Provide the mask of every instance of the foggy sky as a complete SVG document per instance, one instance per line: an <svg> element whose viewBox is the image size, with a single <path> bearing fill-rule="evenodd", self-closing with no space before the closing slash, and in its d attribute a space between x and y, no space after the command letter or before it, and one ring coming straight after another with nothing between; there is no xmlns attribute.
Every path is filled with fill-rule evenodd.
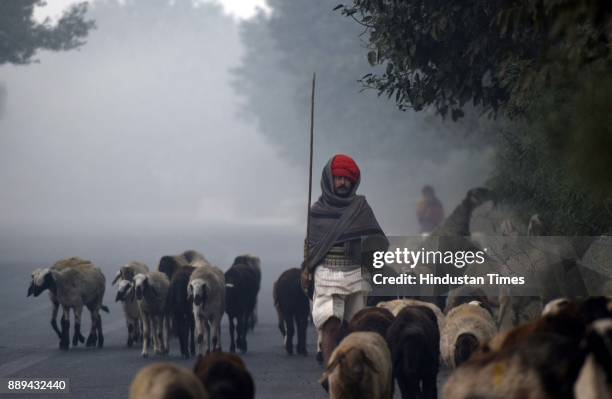
<svg viewBox="0 0 612 399"><path fill-rule="evenodd" d="M164 0L138 1L124 7L111 2L91 6L89 14L98 24L78 51L39 54L40 64L0 67L0 79L7 93L4 113L0 120L0 246L4 259L38 258L76 253L87 236L138 237L151 235L172 237L172 245L157 246L145 256L153 263L164 251L176 253L191 247L212 253L225 262L236 253L251 252L266 257L279 246L292 263L300 259L305 218L307 171L302 163L293 162L292 155L304 158L308 148L285 148L259 132L257 121L244 116L237 93L231 88L230 69L239 65L243 51L238 34L238 22L210 4L195 9L181 1L170 7ZM384 132L370 132L369 144L356 148L347 145L348 138L327 133L325 140L317 140L314 173L314 201L319 194L320 169L331 155L348 149L362 167L361 193L366 195L386 233L407 235L417 231L414 209L423 183L434 182L449 212L469 188L484 182L491 157L489 151L451 150L439 164L426 157L410 170L401 167L402 148L426 146L425 142L385 138ZM287 104L288 110L279 109L279 118L298 116L303 123L303 131L286 133L301 136L297 143L306 143L308 128L308 109L295 109L295 104ZM47 237L48 241L27 242L27 237ZM323 86L326 72L322 63L318 72ZM124 249L118 250L127 257L136 256ZM190 238L181 241L180 231ZM361 95L356 82L355 95Z"/></svg>

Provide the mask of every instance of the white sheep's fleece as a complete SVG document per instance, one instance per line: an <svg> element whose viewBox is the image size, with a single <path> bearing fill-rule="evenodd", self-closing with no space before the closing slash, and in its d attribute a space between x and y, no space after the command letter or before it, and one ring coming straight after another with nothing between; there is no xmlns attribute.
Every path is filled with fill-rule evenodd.
<svg viewBox="0 0 612 399"><path fill-rule="evenodd" d="M485 309L480 306L478 301L473 301L454 308L448 313L444 329L442 330L440 347L442 359L446 365L454 368L454 350L457 339L461 334L468 333L473 334L481 345L487 342L494 337L497 332L496 324L490 313Z"/></svg>

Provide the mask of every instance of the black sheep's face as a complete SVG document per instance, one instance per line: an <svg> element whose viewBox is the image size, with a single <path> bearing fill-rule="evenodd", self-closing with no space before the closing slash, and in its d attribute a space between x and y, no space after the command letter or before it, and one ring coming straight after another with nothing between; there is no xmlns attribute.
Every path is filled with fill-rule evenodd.
<svg viewBox="0 0 612 399"><path fill-rule="evenodd" d="M148 281L145 275L141 274L137 274L134 278L134 285L135 295L137 300L142 300L144 297L145 290L147 289L148 285Z"/></svg>
<svg viewBox="0 0 612 399"><path fill-rule="evenodd" d="M32 274L32 280L30 285L28 289L28 296L32 295L35 297L37 297L43 292L47 289L51 289L54 285L55 282L52 275L51 271L48 269L36 269Z"/></svg>
<svg viewBox="0 0 612 399"><path fill-rule="evenodd" d="M206 303L207 295L207 290L204 281L197 279L198 280L191 281L189 285L191 295L193 302L196 306L201 306Z"/></svg>
<svg viewBox="0 0 612 399"><path fill-rule="evenodd" d="M119 284L119 288L117 292L116 298L116 302L122 301L127 301L134 297L134 288L132 282L131 282L127 280L120 280Z"/></svg>

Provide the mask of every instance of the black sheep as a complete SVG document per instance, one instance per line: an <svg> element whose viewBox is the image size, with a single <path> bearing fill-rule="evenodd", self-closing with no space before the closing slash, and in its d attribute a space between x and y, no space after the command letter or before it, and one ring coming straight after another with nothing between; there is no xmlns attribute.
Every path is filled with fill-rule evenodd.
<svg viewBox="0 0 612 399"><path fill-rule="evenodd" d="M303 355L307 355L306 344L306 333L308 322L308 318L310 311L308 299L301 288L300 281L301 270L297 268L292 268L283 272L274 284L273 293L274 304L278 314L278 326L284 339L285 348L288 354L293 354L293 336L296 328L297 330L297 352Z"/></svg>
<svg viewBox="0 0 612 399"><path fill-rule="evenodd" d="M235 258L233 264L243 263L252 267L257 277L257 291L259 291L261 282L261 263L259 258L254 256L248 255L240 255ZM247 323L248 323L248 329L252 331L257 323L257 299L255 305L253 312L249 315Z"/></svg>
<svg viewBox="0 0 612 399"><path fill-rule="evenodd" d="M440 337L436 316L431 309L423 306L406 306L397 316L387 332L386 337L391 353L394 376L398 383L403 399L414 398L437 399L437 376L439 367Z"/></svg>
<svg viewBox="0 0 612 399"><path fill-rule="evenodd" d="M256 300L259 289L259 280L260 276L253 267L246 263L235 263L225 272L226 294L226 310L229 320L229 326L231 342L230 347L230 352L235 352L236 347L243 353L247 351L247 344L246 337L249 317L251 316L255 308ZM236 340L235 338L235 328L237 335ZM236 318L236 324L233 322Z"/></svg>
<svg viewBox="0 0 612 399"><path fill-rule="evenodd" d="M195 341L194 336L195 322L192 307L192 301L188 299L187 293L187 289L191 275L195 267L191 266L181 266L175 270L171 279L167 299L168 309L173 321L173 327L179 339L181 353L184 358L188 358L191 355L195 355Z"/></svg>

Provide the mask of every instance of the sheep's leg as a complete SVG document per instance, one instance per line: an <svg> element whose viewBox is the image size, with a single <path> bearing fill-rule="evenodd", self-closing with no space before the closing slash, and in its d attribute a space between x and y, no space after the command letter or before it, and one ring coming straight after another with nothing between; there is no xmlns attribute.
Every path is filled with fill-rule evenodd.
<svg viewBox="0 0 612 399"><path fill-rule="evenodd" d="M162 350L163 354L168 354L169 352L169 339L170 319L169 315L165 315L162 319L162 344L163 348Z"/></svg>
<svg viewBox="0 0 612 399"><path fill-rule="evenodd" d="M306 338L308 319L307 315L296 315L295 318L297 329L297 353L301 355L305 356L307 355L306 342Z"/></svg>
<svg viewBox="0 0 612 399"><path fill-rule="evenodd" d="M191 356L195 356L195 321L193 317L193 314L190 313L188 316L188 325L190 344L190 352Z"/></svg>
<svg viewBox="0 0 612 399"><path fill-rule="evenodd" d="M205 321L204 318L197 314L197 310L194 309L195 326L197 337L197 341L200 355L204 354L204 335L203 337L205 327L204 326Z"/></svg>
<svg viewBox="0 0 612 399"><path fill-rule="evenodd" d="M86 346L88 347L95 346L97 343L97 339L96 318L94 312L90 310L91 325L90 332L86 341Z"/></svg>
<svg viewBox="0 0 612 399"><path fill-rule="evenodd" d="M235 340L235 328L234 321L233 317L228 314L229 321L230 341L230 352L235 353L236 349Z"/></svg>
<svg viewBox="0 0 612 399"><path fill-rule="evenodd" d="M158 316L152 316L151 319L152 328L151 329L151 333L153 337L153 345L154 353L156 354L160 354L161 352L160 346L161 336L161 328Z"/></svg>
<svg viewBox="0 0 612 399"><path fill-rule="evenodd" d="M204 327L204 334L205 334L204 338L207 346L207 349L206 354L210 353L211 349L211 339L210 324L208 320L204 319L203 323Z"/></svg>
<svg viewBox="0 0 612 399"><path fill-rule="evenodd" d="M136 327L133 319L126 317L126 322L128 333L128 337L126 346L130 348L132 347L135 339L134 339L136 332Z"/></svg>
<svg viewBox="0 0 612 399"><path fill-rule="evenodd" d="M57 317L59 309L59 303L56 299L52 301L53 305L51 320L51 326L58 336L59 339L61 339L61 332L57 324Z"/></svg>
<svg viewBox="0 0 612 399"><path fill-rule="evenodd" d="M150 336L150 318L145 316L146 317L142 317L143 333L143 343L142 356L144 357L148 357L148 351Z"/></svg>
<svg viewBox="0 0 612 399"><path fill-rule="evenodd" d="M221 344L220 323L220 318L216 318L212 321L211 325L213 338L212 337L213 351L221 351Z"/></svg>
<svg viewBox="0 0 612 399"><path fill-rule="evenodd" d="M294 316L290 313L285 320L285 328L286 332L285 341L285 346L286 352L290 355L294 354L293 353L293 337L295 332L294 327Z"/></svg>
<svg viewBox="0 0 612 399"><path fill-rule="evenodd" d="M70 324L69 320L70 314L70 308L63 305L63 310L61 322L61 332L60 339L59 348L65 350L69 349L70 340L69 339L69 332Z"/></svg>
<svg viewBox="0 0 612 399"><path fill-rule="evenodd" d="M97 345L98 349L103 347L104 339L102 327L101 315L99 311L99 309L98 308L95 312L96 323L97 339L98 337Z"/></svg>
<svg viewBox="0 0 612 399"><path fill-rule="evenodd" d="M246 336L248 320L249 315L245 313L238 317L237 326L237 345L240 350L243 353L247 352L247 345Z"/></svg>
<svg viewBox="0 0 612 399"><path fill-rule="evenodd" d="M77 346L79 342L79 340L82 344L85 340L81 333L80 329L81 325L81 318L82 314L83 306L77 306L74 310L74 317L75 321L74 330L72 341L72 346Z"/></svg>
<svg viewBox="0 0 612 399"><path fill-rule="evenodd" d="M189 332L188 329L188 317L180 311L176 310L174 312L174 323L176 331L178 335L181 355L185 358L189 358L188 345Z"/></svg>

